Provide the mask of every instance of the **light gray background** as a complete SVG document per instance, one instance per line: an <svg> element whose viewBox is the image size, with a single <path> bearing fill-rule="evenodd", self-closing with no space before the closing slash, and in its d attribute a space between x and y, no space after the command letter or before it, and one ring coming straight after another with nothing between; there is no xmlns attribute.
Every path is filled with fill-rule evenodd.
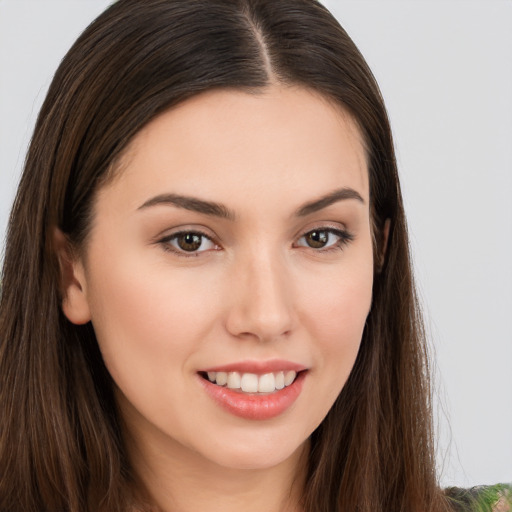
<svg viewBox="0 0 512 512"><path fill-rule="evenodd" d="M512 480L512 0L324 0L363 52L379 81L391 118L408 215L417 276L436 359L436 405L439 434L438 460L443 485L469 485ZM106 0L0 0L0 236L3 240L10 207L37 112L60 59L84 27L110 3Z"/></svg>

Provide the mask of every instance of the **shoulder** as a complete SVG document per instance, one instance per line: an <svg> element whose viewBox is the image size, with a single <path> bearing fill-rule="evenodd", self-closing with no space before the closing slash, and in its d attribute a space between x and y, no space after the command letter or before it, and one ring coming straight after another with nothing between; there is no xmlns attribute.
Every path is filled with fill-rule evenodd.
<svg viewBox="0 0 512 512"><path fill-rule="evenodd" d="M445 494L449 501L454 512L512 512L512 484L497 484L490 486L476 486L468 489L457 487L450 487L445 490Z"/></svg>

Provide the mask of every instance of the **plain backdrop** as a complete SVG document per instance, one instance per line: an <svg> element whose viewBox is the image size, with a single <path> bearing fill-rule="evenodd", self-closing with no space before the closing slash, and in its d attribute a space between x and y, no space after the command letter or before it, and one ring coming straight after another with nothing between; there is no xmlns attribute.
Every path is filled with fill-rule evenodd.
<svg viewBox="0 0 512 512"><path fill-rule="evenodd" d="M438 458L442 485L467 485L512 481L512 0L325 0L367 59L381 87L389 112L394 133L418 282L436 365L436 417L438 425ZM80 32L110 3L104 0L0 0L0 236L3 244L8 215L37 113L58 63Z"/></svg>

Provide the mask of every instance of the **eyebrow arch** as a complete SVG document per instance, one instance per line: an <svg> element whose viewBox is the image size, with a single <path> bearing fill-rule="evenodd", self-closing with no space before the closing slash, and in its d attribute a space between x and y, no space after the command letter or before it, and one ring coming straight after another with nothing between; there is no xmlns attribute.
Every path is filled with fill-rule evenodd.
<svg viewBox="0 0 512 512"><path fill-rule="evenodd" d="M138 210L158 205L170 205L207 215L218 217L230 220L235 220L235 214L225 206L221 204L192 197L175 194L161 194L150 199L140 206Z"/></svg>
<svg viewBox="0 0 512 512"><path fill-rule="evenodd" d="M354 189L345 187L334 191L316 200L307 203L299 208L296 212L296 216L301 217L309 215L339 201L351 199L355 199L363 204L365 204L364 200L358 192Z"/></svg>

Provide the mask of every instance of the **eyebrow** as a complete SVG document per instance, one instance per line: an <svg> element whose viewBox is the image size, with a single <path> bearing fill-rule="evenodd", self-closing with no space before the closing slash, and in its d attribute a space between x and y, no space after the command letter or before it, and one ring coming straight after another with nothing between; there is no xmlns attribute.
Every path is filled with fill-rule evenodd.
<svg viewBox="0 0 512 512"><path fill-rule="evenodd" d="M159 205L169 205L207 215L221 218L233 221L236 217L235 213L223 204L204 200L198 198L169 193L158 195L148 200L137 209L140 210ZM334 191L317 199L303 205L296 210L295 216L299 217L303 217L325 208L339 201L354 199L364 204L365 202L359 193L354 189L345 187Z"/></svg>
<svg viewBox="0 0 512 512"><path fill-rule="evenodd" d="M218 217L230 220L235 220L235 213L225 206L219 203L208 201L193 197L174 194L161 194L150 199L143 204L138 208L139 210L158 205L170 205L207 215Z"/></svg>
<svg viewBox="0 0 512 512"><path fill-rule="evenodd" d="M320 198L307 203L300 207L296 212L296 216L301 217L306 216L325 208L335 203L340 201L353 199L365 204L365 202L361 195L355 190L351 188L343 187L345 188L338 189Z"/></svg>

